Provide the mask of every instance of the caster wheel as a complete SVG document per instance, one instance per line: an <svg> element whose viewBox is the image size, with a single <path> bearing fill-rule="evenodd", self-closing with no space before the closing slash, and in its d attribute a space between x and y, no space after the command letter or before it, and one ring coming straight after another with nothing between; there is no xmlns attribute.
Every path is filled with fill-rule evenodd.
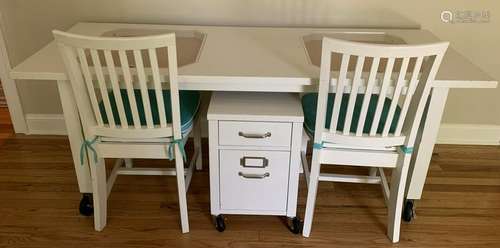
<svg viewBox="0 0 500 248"><path fill-rule="evenodd" d="M93 213L93 203L92 194L88 193L84 193L80 202L79 207L80 214L84 216L91 216Z"/></svg>
<svg viewBox="0 0 500 248"><path fill-rule="evenodd" d="M415 217L415 208L414 201L412 200L406 200L403 210L402 217L405 222L411 222Z"/></svg>
<svg viewBox="0 0 500 248"><path fill-rule="evenodd" d="M225 228L224 216L222 215L217 215L215 218L215 224L216 230L218 230L220 232L224 232L224 231L226 227Z"/></svg>
<svg viewBox="0 0 500 248"><path fill-rule="evenodd" d="M289 222L289 226L288 226L290 231L294 234L299 234L302 230L303 223L302 222L298 217L292 217Z"/></svg>

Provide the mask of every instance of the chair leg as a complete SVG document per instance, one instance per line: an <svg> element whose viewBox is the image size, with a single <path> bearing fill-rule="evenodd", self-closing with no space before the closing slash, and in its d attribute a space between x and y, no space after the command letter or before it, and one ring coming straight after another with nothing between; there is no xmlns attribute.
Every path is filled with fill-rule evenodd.
<svg viewBox="0 0 500 248"><path fill-rule="evenodd" d="M202 170L202 149L201 124L201 120L196 121L196 125L193 131L194 143L194 151L198 151L198 156L194 159L196 159L196 170Z"/></svg>
<svg viewBox="0 0 500 248"><path fill-rule="evenodd" d="M378 171L378 168L377 167L374 167L370 168L369 172L369 176L376 176Z"/></svg>
<svg viewBox="0 0 500 248"><path fill-rule="evenodd" d="M406 154L401 154L399 159L397 167L393 171L390 182L390 193L388 209L388 229L387 234L390 240L394 243L399 242L400 236L400 232L401 218L404 199L405 188L411 156L412 155Z"/></svg>
<svg viewBox="0 0 500 248"><path fill-rule="evenodd" d="M307 161L304 160L305 157L306 159L307 149L309 139L308 135L307 135L304 130L302 136L301 151L301 155L302 165L304 166L301 166L299 172L301 173L305 173L304 168L303 168Z"/></svg>
<svg viewBox="0 0 500 248"><path fill-rule="evenodd" d="M107 194L106 175L105 164L104 159L100 158L97 163L91 158L89 162L91 173L93 192L94 219L94 226L96 231L102 231L106 225L107 219Z"/></svg>
<svg viewBox="0 0 500 248"><path fill-rule="evenodd" d="M303 232L303 237L309 237L310 235L312 224L314 212L316 198L318 183L320 168L321 165L319 161L319 152L313 150L313 158L311 164L311 170L309 178L308 192L306 206L304 221Z"/></svg>
<svg viewBox="0 0 500 248"><path fill-rule="evenodd" d="M302 164L301 169L302 169L302 173L304 173L304 177L306 181L306 187L309 187L310 177L309 165L307 159L306 152L301 152L301 160Z"/></svg>
<svg viewBox="0 0 500 248"><path fill-rule="evenodd" d="M132 168L133 166L133 160L129 158L126 158L124 159L125 163L125 167L128 168Z"/></svg>
<svg viewBox="0 0 500 248"><path fill-rule="evenodd" d="M175 153L176 173L177 183L180 214L182 233L186 233L189 232L189 225L188 218L187 203L186 194L185 181L184 168L184 164L181 153L178 146L175 146Z"/></svg>
<svg viewBox="0 0 500 248"><path fill-rule="evenodd" d="M304 175L306 182L307 187L308 187L310 179L310 168L307 159L307 150L309 138L305 131L304 132L302 138L301 157L302 166L300 168L300 173L304 173Z"/></svg>

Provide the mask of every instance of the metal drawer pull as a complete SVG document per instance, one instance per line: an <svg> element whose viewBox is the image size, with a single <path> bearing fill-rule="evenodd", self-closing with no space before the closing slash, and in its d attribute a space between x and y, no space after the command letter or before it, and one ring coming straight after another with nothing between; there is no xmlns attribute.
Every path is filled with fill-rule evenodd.
<svg viewBox="0 0 500 248"><path fill-rule="evenodd" d="M271 133L269 132L267 132L263 134L246 134L240 131L238 134L240 136L246 138L257 139L261 139L271 137Z"/></svg>
<svg viewBox="0 0 500 248"><path fill-rule="evenodd" d="M270 173L267 172L263 174L248 174L241 172L239 172L238 175L245 178L250 179L262 179L270 176Z"/></svg>
<svg viewBox="0 0 500 248"><path fill-rule="evenodd" d="M240 164L242 167L251 168L264 168L268 166L269 162L269 161L267 158L263 157L249 157L245 156L240 159ZM247 160L262 160L262 164L261 166L257 165L247 165Z"/></svg>

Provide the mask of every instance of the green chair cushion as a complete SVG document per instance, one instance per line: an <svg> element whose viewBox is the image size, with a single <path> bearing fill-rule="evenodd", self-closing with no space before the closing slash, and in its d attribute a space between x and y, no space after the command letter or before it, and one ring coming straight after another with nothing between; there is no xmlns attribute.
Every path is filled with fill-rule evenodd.
<svg viewBox="0 0 500 248"><path fill-rule="evenodd" d="M193 120L197 113L200 102L200 93L196 91L179 91L179 93L181 128L182 133L188 132L193 123ZM128 125L133 125L133 118L128 95L126 89L121 89L120 91ZM153 122L156 126L160 124L158 107L154 90L148 90L148 93L151 107ZM142 97L140 90L136 89L134 93L137 105L138 112L141 125L147 125L146 120ZM170 92L169 90L163 90L163 99L168 123L172 123L172 116ZM117 125L121 124L114 95L111 91L108 95L112 109L114 121ZM108 121L103 101L100 101L99 105L99 109L103 118L103 123L108 124Z"/></svg>
<svg viewBox="0 0 500 248"><path fill-rule="evenodd" d="M302 99L302 104L304 115L304 124L305 128L310 134L314 134L316 117L317 102L318 94L316 93L311 93L303 95ZM372 95L370 100L363 130L363 133L369 133L371 128L371 124L373 121L376 110L376 107L379 96L377 95ZM364 94L358 94L356 98L352 121L350 128L350 132L354 132L356 131L359 120ZM339 117L337 125L337 131L343 131L349 99L349 94L343 94L341 104ZM384 125L388 116L390 105L392 101L389 97L385 99L381 116L377 129L377 133L382 133ZM328 97L325 128L329 129L332 115L335 93L329 93ZM397 106L390 128L390 133L394 133L395 131L401 110L399 106Z"/></svg>

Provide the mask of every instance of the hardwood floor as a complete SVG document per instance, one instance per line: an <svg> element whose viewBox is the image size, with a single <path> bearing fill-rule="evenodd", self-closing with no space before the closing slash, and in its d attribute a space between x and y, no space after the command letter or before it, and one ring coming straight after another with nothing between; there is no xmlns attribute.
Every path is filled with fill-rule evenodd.
<svg viewBox="0 0 500 248"><path fill-rule="evenodd" d="M9 137L11 137L14 133L13 127L11 122L9 113L7 108L5 107L0 107L0 146L3 139L4 140Z"/></svg>
<svg viewBox="0 0 500 248"><path fill-rule="evenodd" d="M307 239L289 232L280 217L260 216L227 216L227 230L223 233L217 232L212 224L209 209L209 182L207 166L208 156L204 153L204 171L195 173L188 195L188 202L191 232L182 236L180 232L175 177L163 177L119 176L109 200L108 224L103 232L94 232L92 218L79 216L77 207L80 200L67 139L55 136L20 136L8 137L0 146L0 247L200 247L430 247L500 247L500 146L440 146L436 148L423 197L417 204L417 217L413 223L402 225L401 243L393 246L385 236L386 211L379 185L367 185L320 183L316 212L311 237ZM303 179L300 188L299 211L303 217L306 192ZM137 161L138 167L148 162L156 165L171 164L167 161ZM367 172L363 169L355 169L362 174ZM353 169L339 168L345 171Z"/></svg>

